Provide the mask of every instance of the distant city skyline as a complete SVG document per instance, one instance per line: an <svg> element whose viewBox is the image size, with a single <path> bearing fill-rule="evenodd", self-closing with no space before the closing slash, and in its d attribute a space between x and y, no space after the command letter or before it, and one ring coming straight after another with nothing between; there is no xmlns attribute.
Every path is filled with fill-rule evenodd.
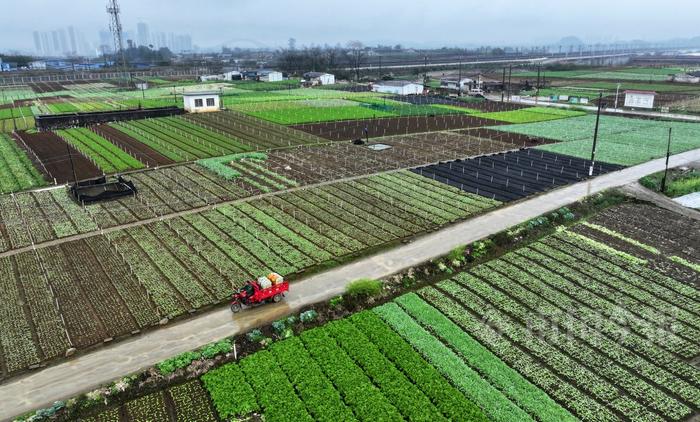
<svg viewBox="0 0 700 422"><path fill-rule="evenodd" d="M494 0L474 4L458 0L444 0L438 3L417 2L410 4L393 0L374 2L359 0L353 3L330 0L321 7L313 0L259 2L251 0L205 0L197 2L182 0L120 0L123 27L134 43L178 47L198 45L203 50L219 49L223 46L277 48L286 46L288 38L296 38L297 46L345 44L354 39L369 45L401 45L420 48L439 47L552 45L565 36L576 35L586 44L609 44L624 40L666 40L697 37L700 33L697 22L700 11L700 2L692 0L669 0L660 7L641 5L635 0L564 2L557 0L532 0L525 5L511 0ZM78 38L82 33L91 53L99 52L109 20L105 10L106 0L79 0L48 2L44 0L24 0L5 4L0 19L0 51L15 50L35 53L38 49L81 51L86 47ZM71 48L68 27L74 27L76 47Z"/></svg>
<svg viewBox="0 0 700 422"><path fill-rule="evenodd" d="M114 45L113 36L107 28L99 30L94 39L85 36L83 32L72 26L46 31L34 30L32 34L34 50L30 53L42 56L54 56L58 57L73 56L95 56L106 53L114 52ZM135 26L135 30L125 29L122 34L123 44L126 48L130 43L134 46L151 46L156 49L165 47L174 52L190 51L193 49L192 38L189 34L182 34L159 32L151 32L149 24L145 22L138 22Z"/></svg>

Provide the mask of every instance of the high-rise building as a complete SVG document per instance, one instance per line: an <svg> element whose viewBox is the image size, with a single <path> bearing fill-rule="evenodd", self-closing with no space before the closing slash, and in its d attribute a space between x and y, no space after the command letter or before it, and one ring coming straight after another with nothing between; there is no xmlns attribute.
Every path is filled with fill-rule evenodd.
<svg viewBox="0 0 700 422"><path fill-rule="evenodd" d="M182 46L182 51L191 51L192 49L192 39L190 35L186 34L182 36L182 43L181 48Z"/></svg>
<svg viewBox="0 0 700 422"><path fill-rule="evenodd" d="M70 54L75 55L78 51L76 37L75 30L73 26L69 26L68 29L68 33L70 44Z"/></svg>
<svg viewBox="0 0 700 422"><path fill-rule="evenodd" d="M51 35L53 43L52 44L53 49L52 50L53 54L56 55L60 53L60 47L59 34L57 30L53 30L52 32L51 30Z"/></svg>
<svg viewBox="0 0 700 422"><path fill-rule="evenodd" d="M149 26L145 23L141 22L137 24L137 42L139 46L148 46L150 43Z"/></svg>
<svg viewBox="0 0 700 422"><path fill-rule="evenodd" d="M41 44L41 37L39 32L37 31L33 31L33 36L35 52L40 55L44 53L43 52Z"/></svg>
<svg viewBox="0 0 700 422"><path fill-rule="evenodd" d="M99 51L103 54L107 54L112 53L114 49L112 36L110 32L106 30L99 30Z"/></svg>
<svg viewBox="0 0 700 422"><path fill-rule="evenodd" d="M51 55L51 46L50 48L48 33L44 32L41 33L41 38L42 50L44 55Z"/></svg>
<svg viewBox="0 0 700 422"><path fill-rule="evenodd" d="M167 38L165 33L164 32L160 32L158 35L158 39L157 44L158 42L158 48L166 48L168 47L167 42Z"/></svg>
<svg viewBox="0 0 700 422"><path fill-rule="evenodd" d="M69 53L69 49L67 39L66 30L62 27L59 31L60 52L63 56Z"/></svg>

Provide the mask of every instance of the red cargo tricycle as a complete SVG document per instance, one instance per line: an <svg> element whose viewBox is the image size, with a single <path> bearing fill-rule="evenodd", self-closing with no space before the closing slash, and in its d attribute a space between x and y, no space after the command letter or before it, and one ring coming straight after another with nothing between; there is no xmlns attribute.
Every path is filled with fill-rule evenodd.
<svg viewBox="0 0 700 422"><path fill-rule="evenodd" d="M289 282L285 281L280 283L275 284L270 287L263 289L257 281L250 281L236 292L233 296L230 308L235 313L241 310L243 305L248 306L255 306L263 303L278 302L285 296L289 289Z"/></svg>

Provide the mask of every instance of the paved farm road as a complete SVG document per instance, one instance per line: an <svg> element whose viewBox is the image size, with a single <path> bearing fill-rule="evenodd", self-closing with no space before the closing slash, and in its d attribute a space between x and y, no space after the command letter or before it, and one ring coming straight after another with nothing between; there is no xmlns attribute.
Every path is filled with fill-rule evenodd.
<svg viewBox="0 0 700 422"><path fill-rule="evenodd" d="M552 191L514 204L422 237L411 243L296 282L286 300L279 304L265 306L240 313L234 317L226 307L181 322L173 324L86 354L61 364L46 368L35 373L0 385L0 420L4 420L39 407L47 406L56 400L65 399L90 390L121 376L141 370L178 353L196 348L212 341L244 331L251 327L271 322L308 304L325 300L342 292L348 282L363 277L380 278L446 253L455 247L480 239L532 218L606 189L634 182L642 176L664 169L664 158L649 162ZM700 148L671 157L671 166L685 165L700 158Z"/></svg>

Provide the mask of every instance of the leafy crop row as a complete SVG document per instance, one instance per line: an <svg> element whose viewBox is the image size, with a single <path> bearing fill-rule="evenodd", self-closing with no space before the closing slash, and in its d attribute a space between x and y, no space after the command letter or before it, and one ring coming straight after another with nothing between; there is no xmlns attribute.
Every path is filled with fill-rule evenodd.
<svg viewBox="0 0 700 422"><path fill-rule="evenodd" d="M511 402L500 392L482 378L451 350L418 324L395 303L389 303L374 309L383 319L447 378L467 397L482 408L490 420L501 421L510 421L517 420L522 421L533 420L530 416Z"/></svg>
<svg viewBox="0 0 700 422"><path fill-rule="evenodd" d="M112 173L126 171L124 170L139 169L146 166L99 135L86 128L74 128L76 129L59 130L56 133L82 153L95 162L98 167L105 173Z"/></svg>
<svg viewBox="0 0 700 422"><path fill-rule="evenodd" d="M399 297L396 301L402 308L424 327L428 327L447 344L457 351L462 358L484 378L501 391L513 402L538 420L563 421L567 420L571 421L576 420L571 414L553 401L548 396L517 373L447 318L413 293Z"/></svg>
<svg viewBox="0 0 700 422"><path fill-rule="evenodd" d="M31 162L27 156L7 135L0 133L0 193L7 193L41 186L46 183L41 175Z"/></svg>

